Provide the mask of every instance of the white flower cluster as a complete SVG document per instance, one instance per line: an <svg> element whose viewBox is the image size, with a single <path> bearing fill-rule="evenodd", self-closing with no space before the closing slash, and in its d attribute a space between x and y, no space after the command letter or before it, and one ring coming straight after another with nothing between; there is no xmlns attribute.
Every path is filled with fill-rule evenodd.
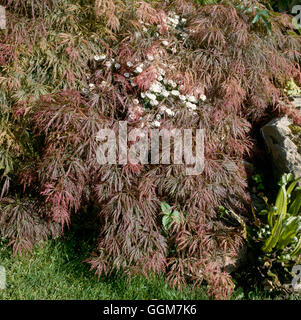
<svg viewBox="0 0 301 320"><path fill-rule="evenodd" d="M144 64L142 63L135 68L135 73L137 73L138 74L143 72L143 70Z"/></svg>
<svg viewBox="0 0 301 320"><path fill-rule="evenodd" d="M149 31L148 29L151 25L149 23L142 21L144 20L139 20L139 22L142 26L142 31L145 33Z"/></svg>
<svg viewBox="0 0 301 320"><path fill-rule="evenodd" d="M195 95L189 94L184 94L184 87L179 85L174 80L166 78L166 73L164 69L175 69L175 65L168 66L163 63L158 68L159 59L161 52L159 51L155 53L151 52L147 53L145 61L142 62L138 60L128 61L122 65L113 59L109 58L104 55L94 56L94 61L100 61L108 68L112 68L124 76L134 88L138 85L134 82L134 78L140 74L151 65L156 66L157 70L157 77L146 92L141 92L139 97L133 100L132 106L129 107L129 119L135 121L144 118L152 127L160 127L163 116L175 117L176 113L174 107L167 106L181 106L195 114L200 107L200 102L206 100L206 96L200 92ZM187 20L181 17L174 12L169 12L165 20L165 25L170 29L177 34L180 41L186 39L188 35L185 28ZM140 20L142 27L142 32L148 32L152 27L152 34L159 38L160 36L159 31L154 33L153 26ZM174 55L177 51L169 41L161 38L161 44ZM155 120L152 116L153 112L145 115L146 109L155 109L156 113ZM142 37L144 33L136 32L135 36L136 40ZM95 85L90 83L88 88L92 91L95 87ZM162 28L158 24L157 29ZM120 73L120 69L125 71ZM164 52L163 48L159 49Z"/></svg>
<svg viewBox="0 0 301 320"><path fill-rule="evenodd" d="M82 92L85 94L87 94L90 92L88 91L93 91L96 87L94 83L89 83L88 88L89 86L89 89L85 88L82 88ZM107 56L104 54L100 55L96 55L92 58L97 62L102 61L102 62L107 59ZM88 75L86 75L88 81L90 78L90 76Z"/></svg>
<svg viewBox="0 0 301 320"><path fill-rule="evenodd" d="M114 57L109 60L107 60L107 56L104 54L102 55L96 55L93 57L96 62L103 62L105 61L104 65L108 68L111 68L115 61ZM120 65L117 63L116 62L115 66L118 70L118 64L120 69Z"/></svg>
<svg viewBox="0 0 301 320"><path fill-rule="evenodd" d="M134 99L133 98L132 105L129 109L129 120L136 121L136 120L140 120L145 111L144 108L141 107L140 102L138 99Z"/></svg>
<svg viewBox="0 0 301 320"><path fill-rule="evenodd" d="M163 69L159 69L159 74L156 79L151 85L149 89L145 92L141 92L141 98L144 99L144 105L149 105L153 107L159 106L160 118L158 118L151 124L156 127L159 127L161 117L160 114L165 114L170 117L175 117L175 111L163 104L167 99L171 103L175 103L176 101L180 101L182 105L186 107L190 111L194 112L199 109L199 101L205 101L207 96L202 95L198 98L192 95L185 95L181 93L182 86L178 87L177 83L171 79L164 78L166 74Z"/></svg>
<svg viewBox="0 0 301 320"><path fill-rule="evenodd" d="M167 24L168 26L173 28L177 28L177 27L186 23L187 21L187 19L183 18L179 18L181 17L174 12L175 11L171 11L168 13Z"/></svg>
<svg viewBox="0 0 301 320"><path fill-rule="evenodd" d="M189 33L185 32L185 27L187 23L187 19L186 18L182 18L173 11L172 11L168 13L168 19L167 23L168 27L174 29L174 31L177 31L181 40L185 40L188 36L188 34ZM175 48L173 48L173 53L177 53L175 51Z"/></svg>
<svg viewBox="0 0 301 320"><path fill-rule="evenodd" d="M187 22L187 19L179 16L174 11L170 11L167 16L163 15L162 16L164 23L169 30L180 32L180 36L182 40L186 39L188 35L185 31L185 26ZM154 31L152 25L143 21L144 20L139 20L139 22L142 26L142 32L147 34L150 30ZM156 26L158 30L153 34L158 38L159 36L160 38L160 30L162 26L163 25L159 24ZM162 40L162 45L166 47L169 46L169 42L166 40ZM142 36L140 32L135 32L135 38L138 39ZM174 47L173 49L173 53L177 53Z"/></svg>
<svg viewBox="0 0 301 320"><path fill-rule="evenodd" d="M96 62L105 60L107 58L106 55L102 54L104 55L102 55L98 56L100 55L96 55L95 54L94 59Z"/></svg>

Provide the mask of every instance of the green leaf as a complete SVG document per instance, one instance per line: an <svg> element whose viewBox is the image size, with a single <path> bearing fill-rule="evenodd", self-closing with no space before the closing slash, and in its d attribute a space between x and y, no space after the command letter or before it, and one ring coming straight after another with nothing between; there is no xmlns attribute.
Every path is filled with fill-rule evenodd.
<svg viewBox="0 0 301 320"><path fill-rule="evenodd" d="M295 216L298 215L301 207L301 193L299 190L296 197L290 206L288 211L291 215Z"/></svg>
<svg viewBox="0 0 301 320"><path fill-rule="evenodd" d="M290 253L291 257L297 257L301 252L301 236L300 236L297 244L293 251Z"/></svg>
<svg viewBox="0 0 301 320"><path fill-rule="evenodd" d="M262 10L258 10L258 14L259 14L264 17L269 17L270 15L268 11L264 9Z"/></svg>
<svg viewBox="0 0 301 320"><path fill-rule="evenodd" d="M281 233L282 226L283 220L284 220L286 216L287 206L287 199L285 185L282 185L277 197L276 202L276 204L277 210L280 214L272 230L272 234L271 235L265 242L262 248L263 252L270 252L274 248L278 241Z"/></svg>
<svg viewBox="0 0 301 320"><path fill-rule="evenodd" d="M272 35L271 23L267 20L265 16L261 16L262 19L264 23L266 28L267 28L269 34Z"/></svg>
<svg viewBox="0 0 301 320"><path fill-rule="evenodd" d="M273 224L274 216L277 215L278 209L278 208L270 206L268 213L268 218L267 218L269 226L272 228L273 228Z"/></svg>
<svg viewBox="0 0 301 320"><path fill-rule="evenodd" d="M170 206L169 204L165 202L161 202L161 208L162 212L166 215L170 215L172 211Z"/></svg>
<svg viewBox="0 0 301 320"><path fill-rule="evenodd" d="M257 14L256 15L252 21L252 24L254 24L259 20L260 16L261 15Z"/></svg>
<svg viewBox="0 0 301 320"><path fill-rule="evenodd" d="M170 226L172 222L172 218L170 216L166 215L164 215L162 219L162 223L164 228L166 231L169 230Z"/></svg>
<svg viewBox="0 0 301 320"><path fill-rule="evenodd" d="M287 190L287 194L291 194L298 182L300 181L301 177L298 178L291 183Z"/></svg>
<svg viewBox="0 0 301 320"><path fill-rule="evenodd" d="M180 216L180 212L176 211L175 210L172 214L173 220L177 223L179 224L181 221Z"/></svg>
<svg viewBox="0 0 301 320"><path fill-rule="evenodd" d="M279 241L278 240L277 248L282 250L293 241L294 238L298 233L301 229L301 222L299 217L291 217L287 219L286 219L283 225Z"/></svg>

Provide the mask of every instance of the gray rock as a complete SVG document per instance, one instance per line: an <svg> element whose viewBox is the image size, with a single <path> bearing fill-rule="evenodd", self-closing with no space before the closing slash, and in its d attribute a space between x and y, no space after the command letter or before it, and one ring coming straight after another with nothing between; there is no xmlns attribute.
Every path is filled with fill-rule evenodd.
<svg viewBox="0 0 301 320"><path fill-rule="evenodd" d="M279 179L283 173L292 173L296 177L301 176L301 149L297 142L292 130L292 122L286 117L281 117L283 118L278 118L271 121L262 128L261 131L267 150L270 155L272 159L274 172L276 178Z"/></svg>

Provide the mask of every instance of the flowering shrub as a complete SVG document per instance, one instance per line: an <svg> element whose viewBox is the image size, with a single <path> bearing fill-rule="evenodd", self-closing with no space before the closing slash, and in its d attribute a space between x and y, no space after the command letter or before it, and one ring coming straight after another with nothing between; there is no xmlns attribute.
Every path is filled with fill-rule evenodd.
<svg viewBox="0 0 301 320"><path fill-rule="evenodd" d="M71 222L71 217L92 205L99 213L100 228L97 251L87 260L99 275L121 269L130 275L140 272L164 272L171 284L180 286L189 280L198 285L206 281L210 293L217 298L228 297L233 287L230 275L223 270L218 258L226 255L234 257L243 242L242 230L223 224L218 218L218 208L223 205L247 219L250 200L247 188L247 178L243 160L251 155L253 142L250 136L251 122L273 113L287 113L299 124L301 118L286 105L289 101L282 88L288 79L301 80L298 66L300 39L293 32L288 15L283 15L271 20L272 38L262 24L252 24L253 17L228 2L200 7L191 0L158 2L130 1L92 1L19 1L1 0L0 4L8 7L8 29L1 35L0 50L1 75L0 82L2 193L0 228L2 235L10 238L16 252L47 236L58 236ZM118 129L117 122L127 120L130 128L198 128L201 121L205 131L205 169L200 176L186 176L184 165L145 165L128 163L124 165L98 165L96 157L97 146L96 133L103 128ZM171 221L167 231L162 222L161 202L166 202L179 214L176 223Z"/></svg>

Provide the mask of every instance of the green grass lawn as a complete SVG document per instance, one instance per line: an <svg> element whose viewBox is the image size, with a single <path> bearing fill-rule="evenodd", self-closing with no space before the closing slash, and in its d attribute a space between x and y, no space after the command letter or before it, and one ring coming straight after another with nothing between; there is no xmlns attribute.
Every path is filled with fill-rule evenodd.
<svg viewBox="0 0 301 320"><path fill-rule="evenodd" d="M0 290L0 300L9 299L20 300L25 299L34 300L38 299L57 300L81 299L94 300L133 300L137 299L144 300L156 299L175 300L181 299L186 300L201 300L208 299L205 287L199 288L195 288L191 285L185 287L181 290L170 288L163 278L155 277L149 280L142 277L136 277L130 282L125 278L118 275L107 277L102 277L98 280L93 271L89 271L89 266L82 261L89 256L89 251L92 244L87 241L75 241L75 236L70 236L66 239L57 241L52 240L44 243L40 246L35 248L31 254L28 253L21 256L13 256L11 249L7 249L5 245L0 243L0 264L6 268L6 274L7 282L5 290ZM233 299L266 299L270 297L257 292L251 292L246 298L241 289L237 289L233 295Z"/></svg>
<svg viewBox="0 0 301 320"><path fill-rule="evenodd" d="M87 251L84 242L81 248L77 248L76 243L68 238L67 241L49 241L34 249L32 253L14 257L10 249L6 249L4 245L0 249L0 264L6 268L6 274L7 282L5 290L0 290L0 299L86 299L90 300L97 299L103 300L142 299L168 299L172 300L181 299L207 299L204 288L195 289L191 286L187 286L181 291L169 288L162 278L156 277L150 280L141 277L137 277L130 282L119 275L107 277L102 277L98 280L93 271L89 271L89 265L82 262L87 257Z"/></svg>

